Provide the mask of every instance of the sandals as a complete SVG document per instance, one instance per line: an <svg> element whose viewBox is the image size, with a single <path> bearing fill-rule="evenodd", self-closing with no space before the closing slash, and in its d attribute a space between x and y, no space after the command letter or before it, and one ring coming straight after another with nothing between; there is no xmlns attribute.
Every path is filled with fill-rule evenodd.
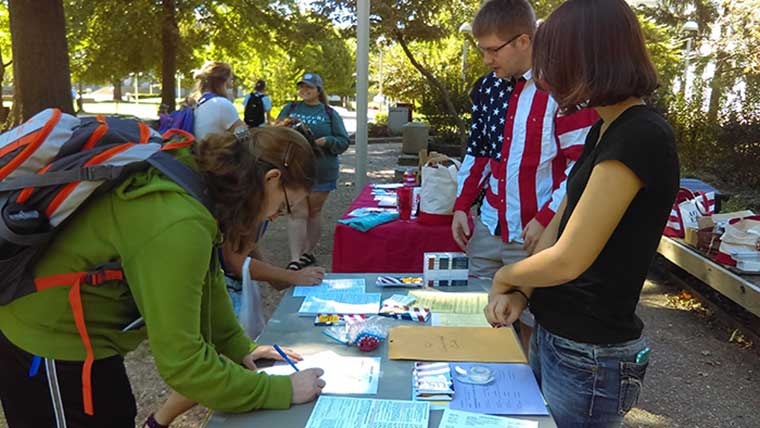
<svg viewBox="0 0 760 428"><path fill-rule="evenodd" d="M316 259L313 254L305 253L296 261L291 261L286 267L286 269L291 270L297 271L309 266L314 265L317 263Z"/></svg>
<svg viewBox="0 0 760 428"><path fill-rule="evenodd" d="M304 253L299 259L302 268L309 266L314 265L318 262L317 261L314 255L308 253Z"/></svg>

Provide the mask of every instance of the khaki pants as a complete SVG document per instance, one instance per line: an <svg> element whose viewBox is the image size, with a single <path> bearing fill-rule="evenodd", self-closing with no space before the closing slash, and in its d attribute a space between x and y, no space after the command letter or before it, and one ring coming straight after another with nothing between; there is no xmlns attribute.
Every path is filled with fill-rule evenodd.
<svg viewBox="0 0 760 428"><path fill-rule="evenodd" d="M514 242L508 243L504 242L499 236L493 236L483 224L479 217L474 220L474 229L467 246L467 252L469 259L469 274L485 278L493 278L497 270L506 265L515 263L522 260L529 255L523 249L523 245ZM527 308L520 316L520 321L528 326L533 327L535 323L534 318Z"/></svg>

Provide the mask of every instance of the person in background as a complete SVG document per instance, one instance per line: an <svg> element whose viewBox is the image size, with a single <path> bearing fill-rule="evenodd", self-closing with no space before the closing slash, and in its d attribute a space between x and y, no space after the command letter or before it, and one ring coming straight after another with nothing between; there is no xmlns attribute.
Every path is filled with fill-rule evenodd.
<svg viewBox="0 0 760 428"><path fill-rule="evenodd" d="M580 154L585 136L597 117L593 110L584 110L574 114L561 114L556 101L547 93L539 89L531 69L531 48L536 25L535 13L527 0L490 0L481 7L472 24L473 32L490 72L477 81L471 92L473 117L469 144L458 178L458 188L452 224L453 238L470 257L470 274L491 279L499 268L522 259L533 252L537 241L554 215L565 192L566 173ZM520 319L519 330L521 341L526 353L533 324L533 317L526 311ZM474 231L469 230L468 212L483 190L485 195L474 223Z"/></svg>
<svg viewBox="0 0 760 428"><path fill-rule="evenodd" d="M228 94L233 82L233 73L229 64L216 61L208 61L194 76L197 81L192 97L195 101L194 122L193 133L198 140L202 140L209 134L235 130L246 125L240 119L237 111L230 99Z"/></svg>
<svg viewBox="0 0 760 428"><path fill-rule="evenodd" d="M266 93L266 84L264 80L258 80L255 85L254 92L249 93L243 100L244 114L244 122L250 127L263 127L272 123L271 115L272 103L271 98Z"/></svg>
<svg viewBox="0 0 760 428"><path fill-rule="evenodd" d="M289 216L288 229L291 262L287 265L288 269L299 270L317 263L313 253L321 235L321 219L323 207L331 191L336 189L339 172L339 164L338 155L346 151L349 145L349 138L342 119L329 104L322 79L317 73L306 73L297 84L298 94L302 101L289 103L281 111L278 117L278 122L289 118L300 121L307 125L315 138L314 142L321 152L317 159L316 183L304 202L293 207L293 213Z"/></svg>
<svg viewBox="0 0 760 428"><path fill-rule="evenodd" d="M679 187L679 164L673 130L661 115L643 101L658 87L656 72L648 54L638 19L625 0L569 0L558 7L538 30L534 43L533 67L535 79L550 92L564 110L571 111L582 105L594 108L601 118L589 131L583 150L567 180L567 193L537 245L534 256L500 269L494 277L490 301L484 313L493 326L510 325L529 304L538 324L530 345L529 361L558 427L622 427L625 414L636 404L641 391L650 351L642 334L643 324L635 311L644 282Z"/></svg>

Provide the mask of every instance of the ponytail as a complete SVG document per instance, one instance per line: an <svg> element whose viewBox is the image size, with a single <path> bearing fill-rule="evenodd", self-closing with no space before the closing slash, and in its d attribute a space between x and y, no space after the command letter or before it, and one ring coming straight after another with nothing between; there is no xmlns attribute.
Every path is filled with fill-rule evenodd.
<svg viewBox="0 0 760 428"><path fill-rule="evenodd" d="M255 240L264 199L264 182L266 173L272 169L279 169L283 185L293 188L309 190L313 184L315 173L315 159L313 151L304 137L296 131L288 128L273 127L251 129L240 133L227 132L207 135L203 140L195 142L194 152L199 168L205 179L215 206L215 216L220 225L225 241L230 242L233 250L240 252Z"/></svg>

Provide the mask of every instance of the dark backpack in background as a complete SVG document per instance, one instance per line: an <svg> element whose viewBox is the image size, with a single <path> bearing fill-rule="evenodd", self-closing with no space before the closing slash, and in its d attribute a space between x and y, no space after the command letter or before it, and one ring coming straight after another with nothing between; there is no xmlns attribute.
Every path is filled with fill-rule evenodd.
<svg viewBox="0 0 760 428"><path fill-rule="evenodd" d="M257 127L265 123L265 113L263 101L264 94L257 92L252 92L245 106L244 115L244 122L250 127Z"/></svg>

